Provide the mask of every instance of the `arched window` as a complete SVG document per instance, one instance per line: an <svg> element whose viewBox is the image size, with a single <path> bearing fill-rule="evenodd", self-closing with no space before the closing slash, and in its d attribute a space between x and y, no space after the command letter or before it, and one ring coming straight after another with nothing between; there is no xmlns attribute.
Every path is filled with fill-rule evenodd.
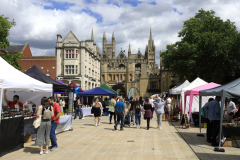
<svg viewBox="0 0 240 160"><path fill-rule="evenodd" d="M50 77L50 75L51 74L47 73L46 76Z"/></svg>
<svg viewBox="0 0 240 160"><path fill-rule="evenodd" d="M121 68L125 68L125 65L124 64L120 64L119 67L119 68L123 67Z"/></svg>

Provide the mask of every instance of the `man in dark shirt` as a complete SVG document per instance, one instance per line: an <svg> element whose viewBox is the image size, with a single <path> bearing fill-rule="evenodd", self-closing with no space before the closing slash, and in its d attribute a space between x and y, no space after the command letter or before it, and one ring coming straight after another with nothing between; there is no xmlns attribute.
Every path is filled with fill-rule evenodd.
<svg viewBox="0 0 240 160"><path fill-rule="evenodd" d="M130 125L132 120L133 120L133 124L134 126L135 119L135 115L133 113L133 108L135 104L136 100L135 102L135 97L134 100L131 96L130 101L130 102L128 106L128 111L130 114Z"/></svg>

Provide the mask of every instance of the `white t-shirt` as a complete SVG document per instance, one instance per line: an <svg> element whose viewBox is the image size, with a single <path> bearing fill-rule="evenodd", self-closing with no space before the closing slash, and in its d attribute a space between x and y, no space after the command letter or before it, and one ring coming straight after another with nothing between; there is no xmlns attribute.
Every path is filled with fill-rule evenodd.
<svg viewBox="0 0 240 160"><path fill-rule="evenodd" d="M168 104L171 104L171 98L168 98L167 101Z"/></svg>
<svg viewBox="0 0 240 160"><path fill-rule="evenodd" d="M236 110L236 106L234 102L230 101L228 105L227 106L227 112L230 113L232 112L233 114Z"/></svg>

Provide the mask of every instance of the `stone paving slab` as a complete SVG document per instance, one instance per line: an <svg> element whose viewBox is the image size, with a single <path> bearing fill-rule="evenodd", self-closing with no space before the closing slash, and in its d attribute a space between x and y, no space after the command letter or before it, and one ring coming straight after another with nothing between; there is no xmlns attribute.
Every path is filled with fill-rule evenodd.
<svg viewBox="0 0 240 160"><path fill-rule="evenodd" d="M146 130L146 120L141 119L142 124L140 129L138 129L134 126L124 128L124 131L119 131L119 125L117 132L113 128L114 125L108 123L109 117L106 116L101 118L101 124L97 127L94 126L94 117L87 117L83 120L73 120L73 131L63 132L57 135L59 149L46 155L39 155L39 147L34 145L34 142L29 143L25 143L25 148L19 150L8 154L2 157L1 160L10 159L18 160L35 159L33 160L42 159L50 160L53 159L65 159L69 160L74 159L94 160L98 159L111 160L134 160L149 159L153 160L166 159L185 159L197 160L198 158L189 146L179 134L175 127L170 124L166 121L163 121L162 126L163 130L159 130L155 127L157 126L156 116L151 120L150 125L151 126L150 130ZM132 140L135 142L126 142Z"/></svg>

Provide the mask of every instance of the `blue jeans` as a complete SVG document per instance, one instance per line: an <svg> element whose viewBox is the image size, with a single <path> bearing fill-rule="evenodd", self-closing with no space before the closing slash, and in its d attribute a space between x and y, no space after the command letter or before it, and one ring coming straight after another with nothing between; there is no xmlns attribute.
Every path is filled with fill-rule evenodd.
<svg viewBox="0 0 240 160"><path fill-rule="evenodd" d="M52 147L58 147L56 139L56 134L55 133L58 123L51 121L51 125L50 138Z"/></svg>
<svg viewBox="0 0 240 160"><path fill-rule="evenodd" d="M138 113L135 113L136 125L140 125L141 119L140 121L141 117L141 111L140 113L136 114Z"/></svg>
<svg viewBox="0 0 240 160"><path fill-rule="evenodd" d="M123 128L123 120L124 116L123 112L117 112L117 121L115 125L117 128L117 126L119 123L121 119L121 128Z"/></svg>
<svg viewBox="0 0 240 160"><path fill-rule="evenodd" d="M83 115L82 110L79 106L79 108L75 110L75 114L74 119L76 119L78 114L80 120L80 115L82 119L83 117Z"/></svg>

